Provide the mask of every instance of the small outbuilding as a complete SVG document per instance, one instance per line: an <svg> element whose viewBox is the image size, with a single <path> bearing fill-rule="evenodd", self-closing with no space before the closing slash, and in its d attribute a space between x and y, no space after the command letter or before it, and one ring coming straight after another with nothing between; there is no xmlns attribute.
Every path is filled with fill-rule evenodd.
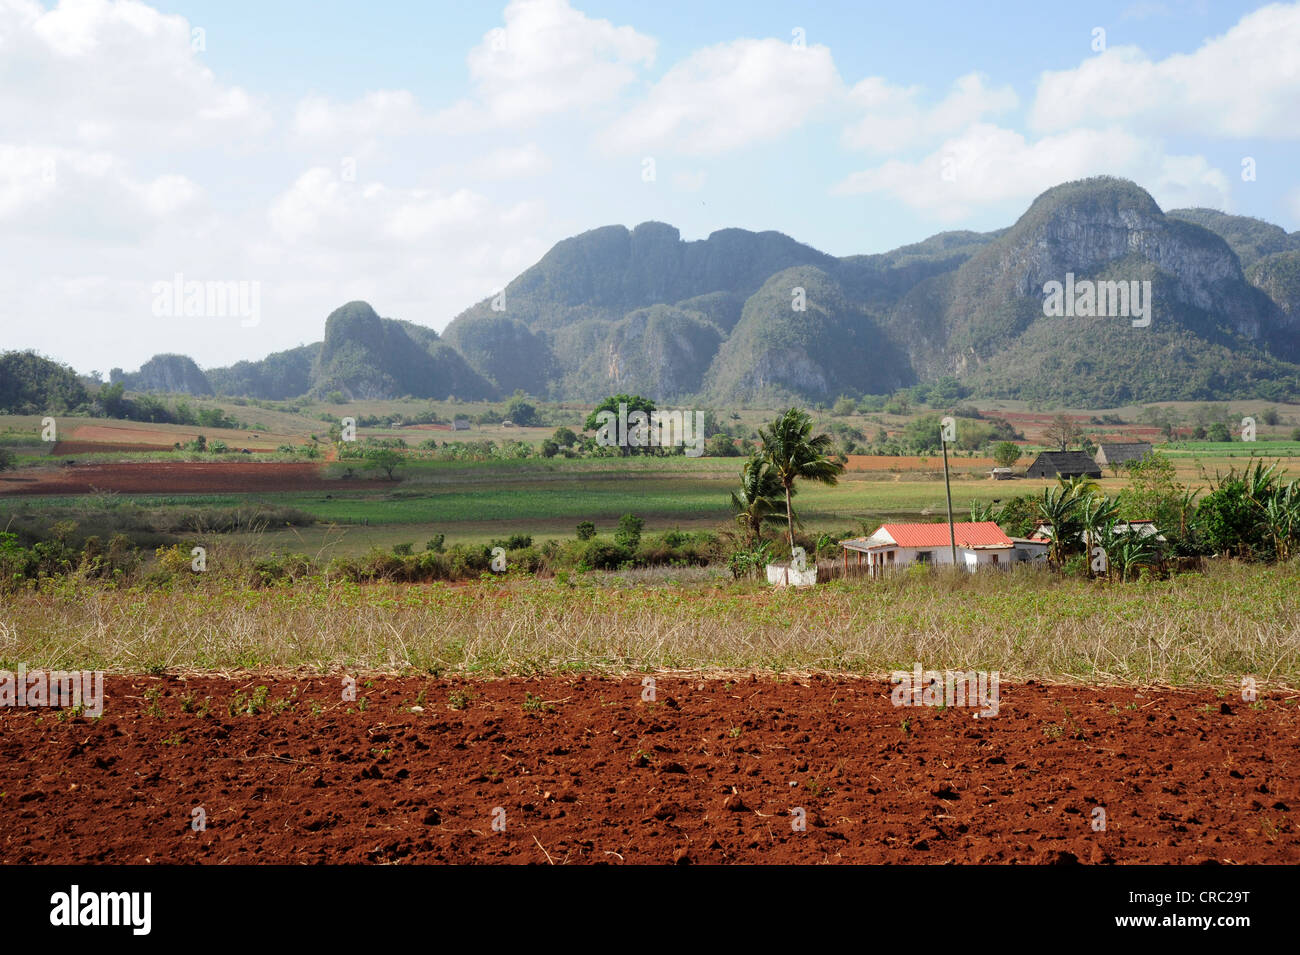
<svg viewBox="0 0 1300 955"><path fill-rule="evenodd" d="M1078 476L1084 476L1092 478L1102 478L1101 467L1083 451L1046 451L1040 453L1026 471L1026 478L1070 478Z"/></svg>

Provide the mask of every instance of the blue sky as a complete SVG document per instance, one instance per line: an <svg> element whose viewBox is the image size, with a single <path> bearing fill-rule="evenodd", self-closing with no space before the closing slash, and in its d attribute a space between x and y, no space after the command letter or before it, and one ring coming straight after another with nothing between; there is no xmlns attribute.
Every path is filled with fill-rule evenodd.
<svg viewBox="0 0 1300 955"><path fill-rule="evenodd" d="M0 0L0 294L4 347L33 347L82 369L134 368L157 351L184 351L208 367L318 339L327 312L348 300L364 297L382 314L439 328L533 262L558 239L601 225L661 219L694 240L726 226L780 230L834 255L879 252L946 230L1008 226L1045 187L1102 171L1134 178L1166 208L1203 204L1300 228L1297 150L1300 80L1282 51L1300 49L1300 9L1294 4L1135 2L1088 4L709 3L516 0L511 4L158 2ZM260 320L160 316L151 311L152 288L180 272L187 280L258 283ZM1254 160L1255 179L1242 180L1243 157Z"/></svg>

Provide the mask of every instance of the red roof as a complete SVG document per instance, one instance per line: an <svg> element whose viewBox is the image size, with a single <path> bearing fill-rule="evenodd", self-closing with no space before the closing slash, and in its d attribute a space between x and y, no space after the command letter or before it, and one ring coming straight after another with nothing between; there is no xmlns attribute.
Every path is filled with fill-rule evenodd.
<svg viewBox="0 0 1300 955"><path fill-rule="evenodd" d="M881 527L900 547L937 547L948 546L950 542L949 529L947 523L908 523L904 524L885 524ZM958 522L953 525L956 545L969 548L1005 546L1010 548L1015 544L1001 529L995 521L980 522Z"/></svg>

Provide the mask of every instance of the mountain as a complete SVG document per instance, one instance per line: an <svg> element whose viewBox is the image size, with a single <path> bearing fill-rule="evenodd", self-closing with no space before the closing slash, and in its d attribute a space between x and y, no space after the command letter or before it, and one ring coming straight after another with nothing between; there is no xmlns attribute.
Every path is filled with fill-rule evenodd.
<svg viewBox="0 0 1300 955"><path fill-rule="evenodd" d="M1300 396L1300 237L1263 221L1199 208L1164 213L1147 192L1128 180L1101 177L1058 185L1039 196L1014 225L992 232L949 231L886 253L835 258L780 233L724 229L690 242L667 223L601 227L561 241L496 295L458 314L442 336L417 324L380 318L366 302L350 302L327 317L324 341L205 374L213 391L279 398L338 391L355 398L423 397L498 398L518 389L548 399L590 401L618 392L641 392L662 403L693 401L731 406L759 401L829 401L842 394L876 394L952 375L977 395L1103 406L1134 402ZM1138 328L1126 317L1052 317L1045 306L1046 288L1066 281L1150 283L1150 323ZM190 370L170 366L162 381L201 387Z"/></svg>
<svg viewBox="0 0 1300 955"><path fill-rule="evenodd" d="M1266 294L1285 314L1292 334L1300 337L1300 250L1276 253L1262 257L1249 267L1246 273L1250 282Z"/></svg>
<svg viewBox="0 0 1300 955"><path fill-rule="evenodd" d="M1278 304L1246 280L1238 258L1221 236L1184 219L1166 216L1145 191L1125 180L1097 179L1057 186L1040 196L1012 228L976 253L953 274L934 339L926 348L909 347L914 363L926 377L953 373L979 394L1101 406L1141 401L1255 396L1262 382L1280 379L1294 387L1297 368L1284 362L1300 360L1299 344ZM1063 282L1071 272L1077 281L1151 281L1151 326L1137 329L1121 318L1055 318L1044 316L1042 288L1049 281ZM929 340L915 334L918 316L909 323L893 322L899 341Z"/></svg>
<svg viewBox="0 0 1300 955"><path fill-rule="evenodd" d="M307 394L312 388L312 372L321 349L321 342L275 353L259 361L241 361L226 368L208 369L207 377L214 391L228 395L242 395L271 400L281 400Z"/></svg>
<svg viewBox="0 0 1300 955"><path fill-rule="evenodd" d="M191 357L175 354L158 354L148 361L136 372L123 374L120 369L114 369L110 374L111 383L121 383L125 388L136 391L176 393L200 396L212 395L213 391L210 381Z"/></svg>
<svg viewBox="0 0 1300 955"><path fill-rule="evenodd" d="M728 404L742 403L752 396L777 400L786 395L811 395L823 399L846 393L887 393L917 381L904 353L889 341L882 329L862 306L852 301L834 275L813 266L799 266L776 273L746 302L741 319L712 362L705 391L716 400Z"/></svg>
<svg viewBox="0 0 1300 955"><path fill-rule="evenodd" d="M336 390L351 399L381 399L408 395L421 398L445 398L454 396L470 400L494 397L497 390L470 367L457 350L441 342L433 330L407 322L380 318L368 303L356 301L338 308L326 318L325 334L311 371L311 393L318 398Z"/></svg>
<svg viewBox="0 0 1300 955"><path fill-rule="evenodd" d="M75 409L89 402L89 395L83 383L72 369L31 352L8 351L0 354L0 414L47 415Z"/></svg>
<svg viewBox="0 0 1300 955"><path fill-rule="evenodd" d="M1300 250L1300 233L1289 234L1278 226L1253 217L1238 216L1203 208L1170 210L1169 216L1193 223L1208 229L1223 238L1238 256L1243 268L1247 268L1264 256L1282 252Z"/></svg>

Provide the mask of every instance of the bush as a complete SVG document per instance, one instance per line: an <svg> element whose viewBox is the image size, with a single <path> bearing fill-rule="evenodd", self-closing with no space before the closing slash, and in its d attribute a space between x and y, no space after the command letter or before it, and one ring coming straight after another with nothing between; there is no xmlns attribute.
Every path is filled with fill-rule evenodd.
<svg viewBox="0 0 1300 955"><path fill-rule="evenodd" d="M625 514L619 520L618 528L615 535L615 543L629 551L635 549L639 544L644 524L644 520L634 514Z"/></svg>
<svg viewBox="0 0 1300 955"><path fill-rule="evenodd" d="M439 554L443 553L445 541L445 535L440 533L435 535L426 542L425 546L425 550L431 552Z"/></svg>
<svg viewBox="0 0 1300 955"><path fill-rule="evenodd" d="M704 455L710 457L739 457L742 453L731 436L724 433L717 433L708 438L705 446Z"/></svg>
<svg viewBox="0 0 1300 955"><path fill-rule="evenodd" d="M615 543L593 539L587 542L577 555L576 564L580 570L616 570L630 563L633 557L630 549Z"/></svg>
<svg viewBox="0 0 1300 955"><path fill-rule="evenodd" d="M591 540L596 534L596 528L593 522L587 521L581 521L576 528L577 539L581 541Z"/></svg>
<svg viewBox="0 0 1300 955"><path fill-rule="evenodd" d="M499 540L493 540L490 546L495 547L500 547L507 551L516 550L527 548L532 546L533 541L531 536L522 534L512 534L508 538Z"/></svg>

